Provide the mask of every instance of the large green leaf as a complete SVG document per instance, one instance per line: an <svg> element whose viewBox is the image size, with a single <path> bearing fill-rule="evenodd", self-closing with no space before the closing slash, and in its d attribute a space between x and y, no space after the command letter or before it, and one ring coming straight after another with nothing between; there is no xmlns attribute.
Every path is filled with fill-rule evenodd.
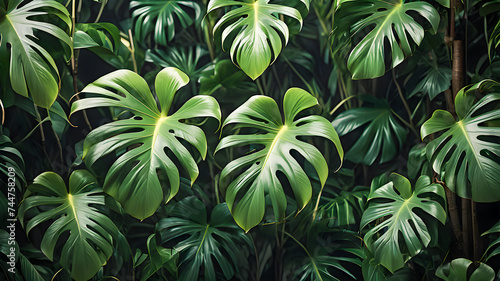
<svg viewBox="0 0 500 281"><path fill-rule="evenodd" d="M84 88L82 92L97 94L97 97L90 97L76 101L72 106L72 113L85 109L104 106L125 108L134 114L133 118L120 120L104 125L92 131L85 139L83 158L89 168L102 157L114 152L119 154L122 149L129 149L119 156L107 173L103 190L121 203L126 212L139 219L143 219L152 215L160 205L164 197L162 186L168 182L170 190L165 194L167 202L177 193L180 182L179 171L174 162L167 156L167 151L171 152L179 161L193 183L199 174L197 163L184 144L180 142L181 139L194 146L204 159L207 152L207 144L204 132L198 126L187 124L184 120L197 117L213 117L220 121L221 114L218 103L212 96L196 96L190 99L176 112L168 115L176 91L188 83L189 78L176 68L165 68L156 76L155 87L159 103L156 102L145 80L130 70L119 70L102 77Z"/></svg>
<svg viewBox="0 0 500 281"><path fill-rule="evenodd" d="M349 55L347 65L354 79L360 79L375 78L384 75L386 68L386 53L390 58L391 69L398 65L407 57L413 53L413 43L419 45L424 37L424 28L416 20L413 15L418 14L431 24L433 34L437 31L440 17L436 9L431 5L424 1L409 2L401 0L358 0L343 2L335 13L333 32L333 37L340 37L351 38L368 28L369 32L353 49ZM384 46L386 40L388 41L390 50L386 50Z"/></svg>
<svg viewBox="0 0 500 281"><path fill-rule="evenodd" d="M436 272L436 276L446 281L493 281L495 277L495 273L493 269L488 265L483 263L479 263L479 265L474 265L472 261L463 258L459 258L454 260L447 264L443 265L438 268ZM473 266L473 270L468 269ZM472 274L469 272L472 271Z"/></svg>
<svg viewBox="0 0 500 281"><path fill-rule="evenodd" d="M332 123L341 137L365 125L363 132L346 154L346 159L356 163L362 163L366 165L372 165L380 155L380 163L386 162L394 158L397 154L398 148L400 150L406 139L407 131L398 121L387 101L373 98L367 100L375 106L371 107L362 107L350 109L339 114Z"/></svg>
<svg viewBox="0 0 500 281"><path fill-rule="evenodd" d="M69 179L69 191L60 176L52 172L46 172L35 178L33 184L29 186L19 210L19 218L28 234L34 228L45 222L52 221L51 225L45 230L41 244L41 250L49 259L53 261L56 245L62 242L62 248L58 250L61 265L70 272L71 277L77 280L89 280L105 264L113 252L113 243L118 231L112 220L98 209L105 205L102 189L97 186L97 180L86 170L77 170L72 173ZM41 212L35 212L39 208L43 208Z"/></svg>
<svg viewBox="0 0 500 281"><path fill-rule="evenodd" d="M243 246L250 247L251 241L234 222L228 209L226 204L219 204L212 211L208 220L206 208L202 202L195 197L188 197L175 204L169 217L161 220L157 223L157 230L160 231L163 242L180 241L175 245L175 249L180 252L180 275L179 280L184 281L199 280L200 270L202 267L203 280L208 281L221 280L216 278L214 261L216 261L224 276L227 280L231 280L233 276L239 269L239 262L243 254ZM178 238L188 234L188 238L179 241Z"/></svg>
<svg viewBox="0 0 500 281"><path fill-rule="evenodd" d="M283 46L287 44L290 32L287 24L279 19L280 14L298 20L301 26L303 21L301 13L295 8L277 4L269 4L270 0L241 1L229 0L211 0L208 5L207 14L219 8L237 6L241 6L224 14L214 27L214 33L222 30L222 45L226 46L226 41L232 39L230 50L231 59L249 76L254 80L262 74L270 64L272 64L281 52ZM308 8L310 0L301 0Z"/></svg>
<svg viewBox="0 0 500 281"><path fill-rule="evenodd" d="M379 219L386 219L371 228L365 235L364 240L367 246L377 260L390 271L394 272L403 267L405 262L423 250L429 243L431 239L427 217L422 216L421 213L426 213L432 217L428 219L436 219L444 224L446 220L446 212L441 203L433 199L436 197L445 202L445 192L440 184L432 184L430 178L422 175L415 184L415 190L412 190L411 183L403 176L393 173L390 177L390 182L378 188L373 185L368 201L369 206L364 213L361 222L362 229Z"/></svg>
<svg viewBox="0 0 500 281"><path fill-rule="evenodd" d="M61 19L68 27L72 26L68 11L64 6L53 0L35 0L20 6L22 0L9 0L5 11L0 7L0 54L10 54L10 67L9 72L11 84L14 91L26 97L30 94L36 105L49 109L56 99L59 91L59 76L56 64L49 52L39 45L40 43L35 32L37 30L47 33L57 38L66 44L71 47L72 45L70 37L62 29L55 25L48 22L36 20L32 17L46 16Z"/></svg>
<svg viewBox="0 0 500 281"><path fill-rule="evenodd" d="M500 117L500 110L494 107L500 99L500 93L493 93L487 95L469 109L467 113L457 121L448 111L436 110L430 119L421 126L421 138L445 130L443 134L429 143L426 148L427 157L432 164L434 171L441 175L449 188L462 197L469 198L479 202L492 202L500 200L500 161L498 157L500 153L500 144L499 140L500 132L499 124L495 123ZM460 108L467 108L468 98L458 98L458 94L455 105L458 114Z"/></svg>
<svg viewBox="0 0 500 281"><path fill-rule="evenodd" d="M144 42L148 36L153 32L154 40L157 44L166 45L174 38L176 26L175 23L179 24L181 29L184 29L196 22L200 21L203 13L201 5L195 1L189 0L135 0L130 2L130 8L134 22L134 30L140 41ZM194 11L195 20L190 14L189 10Z"/></svg>
<svg viewBox="0 0 500 281"><path fill-rule="evenodd" d="M277 176L278 171L283 172L289 181L297 202L297 206L301 209L308 203L312 195L312 187L309 179L297 160L291 154L292 150L297 152L313 165L319 177L323 187L328 176L328 168L327 163L320 151L312 145L298 138L302 137L317 136L325 138L334 143L341 158L343 158L343 150L334 127L325 118L315 115L311 115L295 120L300 112L317 104L316 98L300 88L291 88L286 93L283 101L285 122L283 122L278 106L272 98L264 96L254 96L228 116L222 127L233 124L238 128L250 128L258 130L262 133L252 134L238 134L224 137L216 148L216 152L225 148L249 145L263 146L262 150L258 149L247 155L232 161L221 171L221 189L224 194L229 208L236 222L246 231L255 226L262 220L265 212L265 195L269 195L274 210L275 220L279 221L283 218L287 203L286 197L281 183ZM238 176L227 187L226 183L230 176L238 172Z"/></svg>

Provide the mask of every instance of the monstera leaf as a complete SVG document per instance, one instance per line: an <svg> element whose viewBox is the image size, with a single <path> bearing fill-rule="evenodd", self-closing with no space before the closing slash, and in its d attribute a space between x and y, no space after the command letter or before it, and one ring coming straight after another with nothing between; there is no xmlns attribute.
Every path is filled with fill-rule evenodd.
<svg viewBox="0 0 500 281"><path fill-rule="evenodd" d="M361 216L365 209L365 206L369 192L368 187L358 186L350 191L341 191L334 199L327 199L328 201L319 208L320 219L328 219L328 225L331 227L344 227L358 223Z"/></svg>
<svg viewBox="0 0 500 281"><path fill-rule="evenodd" d="M478 202L492 202L500 200L500 176L498 172L500 168L500 161L498 157L500 153L500 143L498 139L500 128L497 121L500 117L500 110L494 107L500 99L500 93L493 93L487 95L469 109L470 99L461 95L457 95L455 106L459 115L464 114L458 121L447 111L441 110L436 110L430 119L421 126L421 134L422 138L434 133L446 130L442 135L429 143L426 148L427 157L432 164L434 171L441 175L449 188L462 197L470 198Z"/></svg>
<svg viewBox="0 0 500 281"><path fill-rule="evenodd" d="M463 258L459 258L454 260L447 264L443 265L438 268L436 272L436 276L446 281L493 281L495 278L495 272L491 267L486 264L482 263L473 266L474 270L468 270L473 265L472 261Z"/></svg>
<svg viewBox="0 0 500 281"><path fill-rule="evenodd" d="M162 182L168 182L170 189L165 195L167 202L177 193L180 182L179 171L174 162L167 155L167 151L171 152L179 161L193 183L199 174L197 164L192 155L180 140L181 139L194 146L204 159L206 155L207 145L205 134L199 127L185 123L186 119L198 117L213 117L219 120L221 115L218 103L212 96L196 96L187 101L177 112L169 115L169 111L177 90L187 84L190 79L177 68L165 68L157 75L155 85L160 109L145 80L130 70L119 70L102 77L86 87L82 92L93 93L98 96L79 100L72 104L72 113L81 110L100 106L119 107L129 110L134 114L133 118L120 120L104 125L92 131L86 138L84 144L83 159L89 168L102 156L129 148L126 152L120 155L107 172L103 190L121 203L126 212L135 217L141 219L151 216L159 206L163 199Z"/></svg>
<svg viewBox="0 0 500 281"><path fill-rule="evenodd" d="M136 0L130 2L130 8L134 22L134 29L139 39L144 42L147 36L153 32L154 40L157 44L166 45L174 38L176 22L184 29L191 25L196 21L200 21L202 16L202 8L198 2L190 0ZM193 19L187 11L194 10L195 19Z"/></svg>
<svg viewBox="0 0 500 281"><path fill-rule="evenodd" d="M49 259L53 260L56 246L61 242L60 257L59 261L64 268L69 271L72 278L78 280L89 280L105 264L113 252L113 243L118 231L112 220L100 211L105 204L101 188L97 186L97 180L86 170L77 170L72 173L69 179L69 191L60 176L52 172L46 172L35 178L33 184L29 186L19 210L19 218L28 234L34 228L45 222L52 221L51 225L45 231L41 244L41 250ZM32 218L30 214L39 208L45 211L35 213Z"/></svg>
<svg viewBox="0 0 500 281"><path fill-rule="evenodd" d="M68 27L71 26L71 22L68 11L64 6L57 2L52 0L35 0L20 6L22 0L9 0L5 11L0 7L0 54L7 55L10 53L10 67L9 72L11 84L14 91L26 97L30 94L35 104L45 108L50 108L56 99L59 91L59 76L56 64L49 52L39 45L40 43L35 33L35 30L42 31L55 37L71 47L72 45L70 37L60 28L53 24L33 19L33 17L44 16L61 19Z"/></svg>
<svg viewBox="0 0 500 281"><path fill-rule="evenodd" d="M488 254L485 259L485 262L489 260L491 258L499 254L500 254L500 246L499 248L500 241L500 237L498 237L498 233L500 232L500 222L496 223L491 229L482 234L482 236L496 234L495 236L497 236L495 240L489 244L489 245L485 252L485 255Z"/></svg>
<svg viewBox="0 0 500 281"><path fill-rule="evenodd" d="M202 72L209 67L209 61L203 58L209 53L200 46L198 44L197 46L190 48L171 47L166 50L148 50L146 53L145 60L153 63L162 67L176 67L186 74L187 74L190 79L196 81L200 78Z"/></svg>
<svg viewBox="0 0 500 281"><path fill-rule="evenodd" d="M412 15L418 14L431 24L432 32L436 33L439 23L439 14L435 8L425 1L409 2L401 0L358 0L343 2L335 13L333 32L334 37L344 37L351 38L369 27L369 32L353 49L349 55L347 65L354 79L364 79L380 77L385 73L386 54L390 53L392 69L413 53L413 42L419 46L424 37L424 29ZM384 46L387 39L391 50L386 50Z"/></svg>
<svg viewBox="0 0 500 281"><path fill-rule="evenodd" d="M208 281L217 280L214 265L214 258L226 279L230 280L238 269L238 265L242 254L242 246L246 246L250 247L251 241L234 222L228 209L226 204L219 204L212 211L208 221L206 208L202 202L195 197L188 197L176 203L169 218L164 218L157 223L157 229L161 234L163 242L170 242L188 234L189 238L180 240L176 245L175 249L180 252L180 276L179 280L199 280L200 269L202 268L204 279Z"/></svg>
<svg viewBox="0 0 500 281"><path fill-rule="evenodd" d="M377 99L370 97L364 97L369 98L367 101L373 104L373 107L362 107L350 109L338 115L332 123L335 128L341 137L365 125L364 129L361 135L346 154L346 159L356 163L362 163L366 165L370 165L374 163L377 158L380 154L380 163L386 162L394 158L397 154L397 149L400 149L405 141L407 133L405 128L400 124L389 105L386 101Z"/></svg>
<svg viewBox="0 0 500 281"><path fill-rule="evenodd" d="M300 112L317 104L316 98L300 88L291 88L286 92L283 103L285 119L284 123L276 103L273 99L265 96L254 96L228 116L222 127L235 124L237 128L250 128L259 130L264 133L253 134L231 135L222 139L217 147L216 152L225 148L252 144L264 148L232 161L221 172L221 187L230 211L238 224L246 231L255 226L262 220L265 210L265 195L269 195L273 208L276 221L282 219L287 205L286 197L281 183L277 176L278 171L283 172L289 181L299 208L301 209L311 200L312 192L310 180L296 159L291 155L292 151L298 152L314 167L319 177L323 187L328 176L328 167L326 161L320 151L312 145L299 139L299 137L318 136L323 137L334 143L341 158L343 158L343 151L338 136L333 127L325 118L315 115L308 116L295 120ZM225 183L230 176L237 171L241 171L235 180L226 187Z"/></svg>
<svg viewBox="0 0 500 281"><path fill-rule="evenodd" d="M249 76L254 80L262 74L269 65L273 63L280 53L283 46L287 44L290 32L287 24L279 19L279 14L298 20L301 27L303 21L301 13L297 9L283 5L273 4L269 4L270 0L243 1L225 0L211 0L208 5L208 13L220 8L226 7L241 6L224 14L214 27L214 33L222 30L222 45L225 46L226 42L230 38L234 38L231 43L230 51L230 55L233 61ZM310 0L301 0L308 9Z"/></svg>
<svg viewBox="0 0 500 281"><path fill-rule="evenodd" d="M442 205L432 197L436 197L445 202L445 192L440 184L431 184L430 178L422 175L417 181L413 192L410 182L403 176L393 173L390 177L390 182L376 189L376 184L372 184L372 190L368 200L369 206L364 213L361 222L361 228L365 228L371 223L379 219L386 217L383 221L371 228L364 237L364 241L376 260L393 273L404 266L405 261L416 255L429 244L431 237L426 221L427 217L422 217L415 211L418 210L430 215L429 219L436 219L444 224L446 219L446 212Z"/></svg>

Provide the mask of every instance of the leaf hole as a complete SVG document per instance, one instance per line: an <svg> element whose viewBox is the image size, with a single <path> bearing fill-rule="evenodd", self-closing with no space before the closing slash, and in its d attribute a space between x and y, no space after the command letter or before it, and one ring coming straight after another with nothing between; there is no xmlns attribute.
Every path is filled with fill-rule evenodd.
<svg viewBox="0 0 500 281"><path fill-rule="evenodd" d="M143 120L144 119L140 116L134 116L133 119L139 121Z"/></svg>
<svg viewBox="0 0 500 281"><path fill-rule="evenodd" d="M383 12L389 10L386 8L380 7L382 8L378 8L377 11L378 12Z"/></svg>
<svg viewBox="0 0 500 281"><path fill-rule="evenodd" d="M175 134L175 132L172 128L171 130L170 128L169 133Z"/></svg>

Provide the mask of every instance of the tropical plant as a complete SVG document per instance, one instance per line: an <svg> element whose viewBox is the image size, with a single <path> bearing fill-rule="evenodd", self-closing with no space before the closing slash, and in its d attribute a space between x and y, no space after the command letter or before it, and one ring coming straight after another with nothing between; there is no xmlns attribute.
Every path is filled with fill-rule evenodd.
<svg viewBox="0 0 500 281"><path fill-rule="evenodd" d="M175 244L175 248L180 252L180 280L200 280L199 275L204 276L203 280L217 280L213 262L216 261L222 271L225 278L229 281L239 270L238 265L240 256L244 246L250 247L251 243L249 239L238 226L235 225L230 213L225 203L217 205L210 213L210 219L208 219L208 215L204 205L200 200L194 197L187 197L174 205L172 210L171 217L160 220L157 225L157 231L159 231L163 242L166 243L172 242L184 235L189 235L189 238L180 241Z"/></svg>
<svg viewBox="0 0 500 281"><path fill-rule="evenodd" d="M88 85L82 92L95 93L99 96L78 100L72 104L72 112L100 106L120 107L132 112L134 116L130 118L116 121L100 127L89 134L84 142L83 159L90 167L104 155L135 145L125 153L121 154L108 171L104 185L104 191L114 197L129 214L140 219L148 218L157 210L164 196L167 202L177 194L180 183L179 170L167 154L167 149L179 160L193 183L198 176L199 172L195 159L179 140L184 140L196 148L203 159L208 151L204 132L199 128L183 121L198 117L212 117L220 121L220 111L217 101L209 96L196 96L187 101L177 112L169 114L175 93L189 82L189 78L177 68L164 68L157 76L155 82L157 103L146 82L138 75L128 70L120 70L107 75ZM163 181L168 179L169 191L164 195L162 189ZM119 92L120 94L112 92L109 88Z"/></svg>
<svg viewBox="0 0 500 281"><path fill-rule="evenodd" d="M343 151L339 138L332 125L324 117L311 115L296 120L297 115L302 111L317 104L317 100L304 90L297 88L291 88L285 94L283 103L284 123L277 105L271 98L263 96L254 96L228 116L224 122L223 127L234 124L238 129L245 128L251 128L263 132L256 134L238 134L224 137L216 148L216 152L225 148L252 144L259 145L264 147L227 164L221 173L221 182L228 206L237 224L247 231L258 224L264 218L266 194L270 197L276 222L284 218L287 202L283 188L283 184L277 176L278 171L283 172L293 190L299 211L308 203L312 196L311 184L306 174L292 155L290 151L296 151L306 159L316 169L323 187L328 176L328 169L326 161L317 148L300 140L300 137L311 136L317 136L325 138L333 142L342 160ZM248 168L240 174L226 187L224 181L233 173L243 168Z"/></svg>
<svg viewBox="0 0 500 281"><path fill-rule="evenodd" d="M43 253L51 260L57 255L62 266L70 272L71 277L77 280L88 280L106 263L113 251L113 243L118 231L112 220L97 208L105 205L102 189L98 187L96 180L87 170L76 170L70 176L68 190L62 178L55 173L47 172L38 176L28 188L19 211L19 218L28 233L36 227L47 221L53 221L45 232L40 246ZM63 247L56 252L56 246L59 239L65 239ZM50 207L44 211L36 211L43 207ZM68 238L62 238L65 232L69 232Z"/></svg>
<svg viewBox="0 0 500 281"><path fill-rule="evenodd" d="M223 29L222 34L222 45L225 46L228 39L234 37L230 45L230 57L244 72L254 80L262 74L270 64L275 61L282 49L288 42L290 31L288 26L275 15L281 14L299 21L301 27L303 20L300 11L292 7L283 5L271 4L269 0L246 1L246 2L227 0L211 0L208 5L208 13L220 8L229 7L236 5L242 6L230 11L221 18L214 27L214 32L219 32L219 29ZM310 0L301 0L306 7L309 8Z"/></svg>
<svg viewBox="0 0 500 281"><path fill-rule="evenodd" d="M65 31L56 25L43 21L35 21L32 17L47 15L61 19L67 27L71 27L71 22L69 14L65 7L56 1L50 0L46 1L38 0L21 6L23 0L8 0L6 6L0 7L0 49L3 56L10 55L10 63L7 72L7 65L3 69L3 73L9 73L12 89L17 93L27 97L30 93L35 104L49 109L58 96L60 79L55 61L48 51L42 47L34 32L38 30L45 32L55 37L70 47L72 47L71 39Z"/></svg>
<svg viewBox="0 0 500 281"><path fill-rule="evenodd" d="M377 281L492 280L498 277L500 179L500 106L499 0L458 1L454 0L121 0L0 0L0 182L2 186L0 219L9 223L0 229L0 280L71 280L277 280L354 280Z"/></svg>

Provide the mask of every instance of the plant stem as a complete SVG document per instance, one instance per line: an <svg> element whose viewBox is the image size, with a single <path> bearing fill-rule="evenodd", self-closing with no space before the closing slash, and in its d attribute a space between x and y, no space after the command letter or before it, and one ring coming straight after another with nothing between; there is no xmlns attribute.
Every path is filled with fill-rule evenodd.
<svg viewBox="0 0 500 281"><path fill-rule="evenodd" d="M409 126L412 131L416 132L412 119L412 114L408 104L404 96L401 88L398 82L397 81L395 73L395 69L393 67L392 72L392 74L393 80L397 88L398 93L405 108L407 112L409 119ZM418 134L416 134L417 136L418 138Z"/></svg>
<svg viewBox="0 0 500 281"><path fill-rule="evenodd" d="M251 239L255 254L256 264L256 277L255 281L259 281L260 279L260 269L258 252L256 246L255 242L250 232L247 233L250 238Z"/></svg>
<svg viewBox="0 0 500 281"><path fill-rule="evenodd" d="M480 260L482 251L481 238L479 231L477 216L477 208L475 200L471 200L471 215L472 219L473 243L473 255L474 261L478 261Z"/></svg>
<svg viewBox="0 0 500 281"><path fill-rule="evenodd" d="M461 198L461 212L462 218L463 248L464 254L466 258L471 259L470 250L470 233L469 233L471 228L470 209L470 204L469 199L465 198Z"/></svg>
<svg viewBox="0 0 500 281"><path fill-rule="evenodd" d="M128 31L130 46L130 50L133 64L134 70L135 73L139 74L138 69L138 68L135 56L135 48L132 33L131 29L130 28Z"/></svg>
<svg viewBox="0 0 500 281"><path fill-rule="evenodd" d="M306 253L310 259L314 268L316 275L319 279L317 280L323 280L320 274L315 261L308 251L305 246L301 243L294 237L290 234L286 232L284 232L284 233L297 243Z"/></svg>

